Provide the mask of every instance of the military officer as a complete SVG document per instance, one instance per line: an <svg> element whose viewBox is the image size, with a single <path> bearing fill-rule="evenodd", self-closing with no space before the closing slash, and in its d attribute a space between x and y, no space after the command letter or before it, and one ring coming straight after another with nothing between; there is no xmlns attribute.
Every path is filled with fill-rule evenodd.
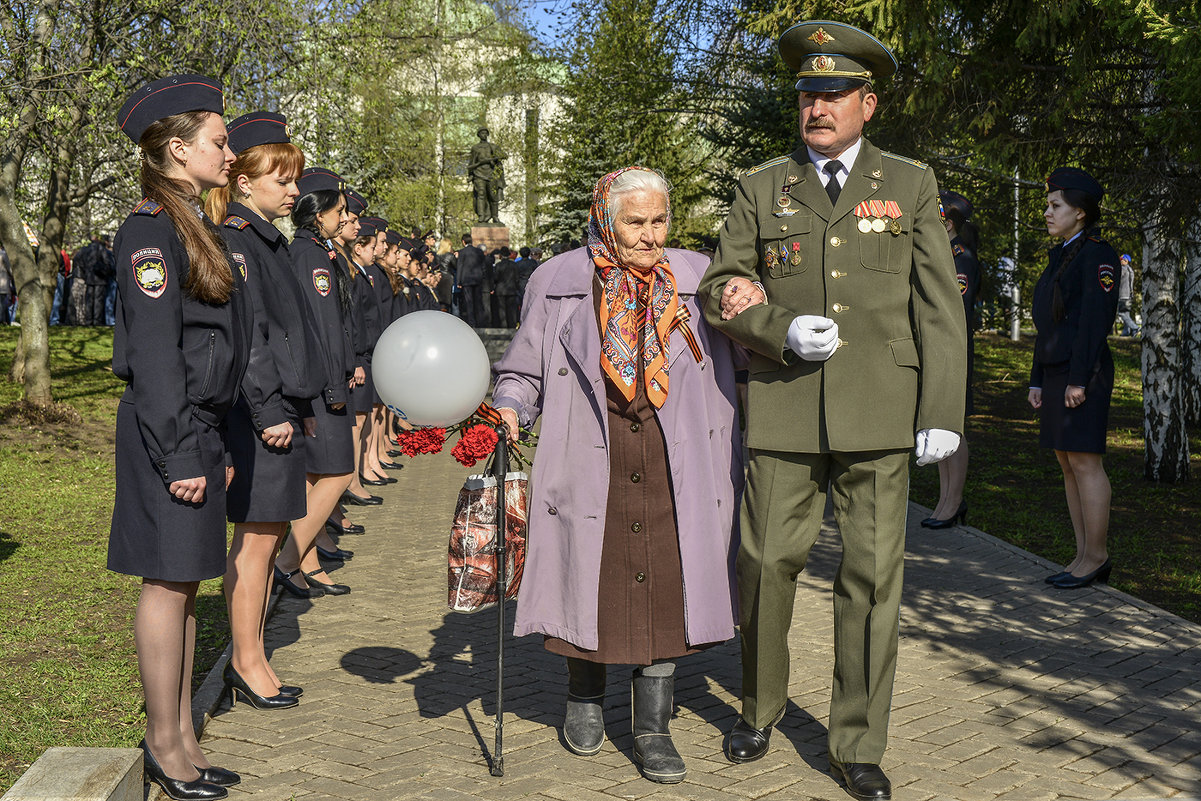
<svg viewBox="0 0 1201 801"><path fill-rule="evenodd" d="M801 148L752 169L741 179L713 261L700 288L709 322L751 350L747 436L751 453L737 564L742 617L743 711L725 743L727 758L740 763L761 758L788 702L788 635L798 575L819 532L827 491L832 487L844 552L834 583L835 657L828 749L831 768L857 799L891 799L891 785L881 769L896 661L908 480L908 449L916 445L919 465L938 461L957 449L964 418L966 329L949 241L940 217L936 179L928 166L881 150L860 136L878 104L873 83L894 74L897 62L885 46L866 32L836 21L808 21L793 26L779 38L780 54L798 76Z"/></svg>

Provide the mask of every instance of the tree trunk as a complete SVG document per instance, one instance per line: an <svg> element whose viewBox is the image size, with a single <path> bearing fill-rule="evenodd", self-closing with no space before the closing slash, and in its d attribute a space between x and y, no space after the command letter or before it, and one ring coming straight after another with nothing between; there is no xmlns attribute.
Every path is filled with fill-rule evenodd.
<svg viewBox="0 0 1201 801"><path fill-rule="evenodd" d="M1184 255L1180 245L1170 239L1162 215L1155 215L1144 229L1142 289L1144 314L1142 354L1145 454L1145 477L1153 481L1178 482L1189 478L1189 455L1182 392L1180 317L1180 271Z"/></svg>
<svg viewBox="0 0 1201 801"><path fill-rule="evenodd" d="M1194 224L1186 248L1185 268L1181 293L1182 378L1181 384L1186 425L1201 426L1201 221Z"/></svg>

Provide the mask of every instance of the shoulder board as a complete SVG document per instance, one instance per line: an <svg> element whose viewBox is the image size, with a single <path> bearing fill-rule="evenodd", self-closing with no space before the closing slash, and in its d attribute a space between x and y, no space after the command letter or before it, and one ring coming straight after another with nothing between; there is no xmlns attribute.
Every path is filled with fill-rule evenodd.
<svg viewBox="0 0 1201 801"><path fill-rule="evenodd" d="M250 224L248 220L234 215L229 215L224 221L224 226L240 230L244 229Z"/></svg>
<svg viewBox="0 0 1201 801"><path fill-rule="evenodd" d="M962 245L957 244L953 246L953 255L958 256L964 254L966 251Z"/></svg>
<svg viewBox="0 0 1201 801"><path fill-rule="evenodd" d="M154 216L161 212L164 207L160 204L145 197L134 209L132 213L140 215Z"/></svg>
<svg viewBox="0 0 1201 801"><path fill-rule="evenodd" d="M751 168L744 173L744 176L749 176L772 166L785 162L789 159L789 156L780 156Z"/></svg>
<svg viewBox="0 0 1201 801"><path fill-rule="evenodd" d="M1104 243L1105 240L1098 236L1088 236L1087 240L1099 243Z"/></svg>
<svg viewBox="0 0 1201 801"><path fill-rule="evenodd" d="M922 170L927 169L927 164L907 158L890 152L884 151L881 155L914 166Z"/></svg>

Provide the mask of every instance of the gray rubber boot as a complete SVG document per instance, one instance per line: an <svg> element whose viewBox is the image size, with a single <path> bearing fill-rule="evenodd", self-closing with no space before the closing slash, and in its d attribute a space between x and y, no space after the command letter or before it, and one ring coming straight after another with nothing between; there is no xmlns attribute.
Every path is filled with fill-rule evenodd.
<svg viewBox="0 0 1201 801"><path fill-rule="evenodd" d="M569 750L578 755L591 756L599 752L604 742L603 703L606 678L606 665L575 658L567 658L569 678L569 691L563 728L564 740Z"/></svg>
<svg viewBox="0 0 1201 801"><path fill-rule="evenodd" d="M634 757L646 778L656 782L669 784L681 782L686 774L685 765L671 738L669 724L673 712L674 678L673 672L663 676L646 675L643 669L635 669L632 681L632 726L634 738ZM662 666L657 665L646 669L656 671Z"/></svg>

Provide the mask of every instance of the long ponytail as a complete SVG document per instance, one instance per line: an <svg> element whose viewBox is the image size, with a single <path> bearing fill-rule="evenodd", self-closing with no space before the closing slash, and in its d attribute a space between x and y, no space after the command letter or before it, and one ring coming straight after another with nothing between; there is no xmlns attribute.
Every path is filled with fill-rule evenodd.
<svg viewBox="0 0 1201 801"><path fill-rule="evenodd" d="M1064 200L1068 205L1083 211L1085 215L1083 222L1084 227L1081 233L1070 245L1066 247L1053 280L1052 311L1056 321L1062 321L1066 316L1066 308L1060 283L1062 275L1090 238L1099 238L1099 229L1095 226L1100 217L1100 202L1093 196L1077 189L1061 189Z"/></svg>
<svg viewBox="0 0 1201 801"><path fill-rule="evenodd" d="M142 135L139 144L142 152L141 187L146 197L162 205L172 222L188 256L189 266L184 289L195 298L207 303L223 304L229 301L234 286L233 277L223 242L214 226L206 223L201 215L200 199L190 185L169 175L168 145L171 139L178 138L190 143L194 141L212 111L191 111L166 117L151 124Z"/></svg>

